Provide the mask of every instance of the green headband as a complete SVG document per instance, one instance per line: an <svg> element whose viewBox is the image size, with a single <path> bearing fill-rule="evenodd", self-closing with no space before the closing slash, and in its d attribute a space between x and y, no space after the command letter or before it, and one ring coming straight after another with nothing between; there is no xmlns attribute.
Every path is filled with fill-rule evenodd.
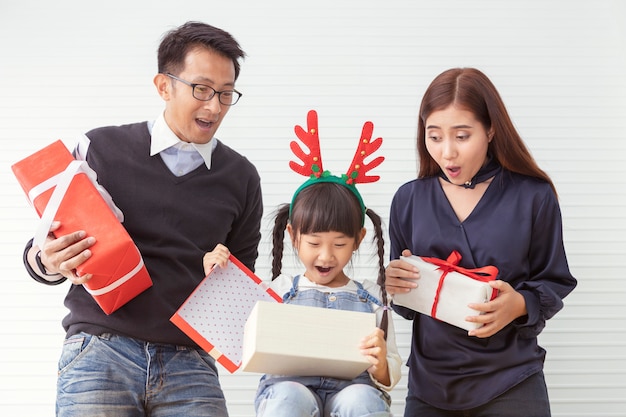
<svg viewBox="0 0 626 417"><path fill-rule="evenodd" d="M298 142L292 140L290 147L295 156L303 162L302 166L291 160L289 164L290 168L301 175L309 177L296 191L293 196L289 209L289 219L291 219L292 209L297 195L304 189L314 184L322 182L336 183L346 187L357 197L363 213L363 224L365 216L366 208L362 198L356 187L356 183L365 183L378 181L380 176L367 176L367 172L381 164L384 160L384 156L378 156L368 163L364 162L365 158L373 154L382 144L382 137L371 140L373 131L373 123L368 121L364 123L359 143L351 164L346 174L339 176L331 175L329 171L323 171L319 141L317 113L311 109L307 115L307 131L297 124L294 129L296 136L309 148L309 154L304 151Z"/></svg>
<svg viewBox="0 0 626 417"><path fill-rule="evenodd" d="M329 171L323 171L319 177L311 174L311 178L304 182L294 193L289 209L289 219L291 219L292 210L298 195L302 190L312 185L319 183L335 183L345 187L355 195L359 203L363 215L361 227L364 225L366 211L366 207L360 194L356 187L353 183L348 183L348 177L344 174L340 177L332 175Z"/></svg>

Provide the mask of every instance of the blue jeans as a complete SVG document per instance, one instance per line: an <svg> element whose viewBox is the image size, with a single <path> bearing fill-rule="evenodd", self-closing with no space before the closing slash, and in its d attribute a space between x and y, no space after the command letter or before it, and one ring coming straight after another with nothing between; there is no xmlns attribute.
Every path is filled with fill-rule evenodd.
<svg viewBox="0 0 626 417"><path fill-rule="evenodd" d="M258 417L391 417L388 399L385 394L370 384L359 383L346 385L339 391L335 385L336 383L344 384L340 380L315 377L299 377L300 382L286 378L279 382L273 382L264 388L254 402ZM322 381L321 388L311 389L307 385L319 385L317 381L312 384L307 383L308 378Z"/></svg>
<svg viewBox="0 0 626 417"><path fill-rule="evenodd" d="M406 400L404 417L551 417L549 400L543 372L538 372L486 404L467 410L447 410L439 409L409 395Z"/></svg>
<svg viewBox="0 0 626 417"><path fill-rule="evenodd" d="M115 335L94 336L82 333L65 340L59 364L56 413L61 417L102 417L106 416L125 417L149 416L154 417L193 416L228 417L225 401L219 382L217 370L213 359L203 351L181 346L148 343Z"/></svg>

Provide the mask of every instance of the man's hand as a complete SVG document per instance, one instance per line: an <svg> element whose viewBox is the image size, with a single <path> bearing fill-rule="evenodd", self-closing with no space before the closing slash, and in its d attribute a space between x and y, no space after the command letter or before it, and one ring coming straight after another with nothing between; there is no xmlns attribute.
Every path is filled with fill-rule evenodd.
<svg viewBox="0 0 626 417"><path fill-rule="evenodd" d="M78 231L55 238L52 232L56 231L60 226L60 222L56 221L51 224L50 232L42 248L34 247L29 251L35 254L40 250L40 256L41 262L49 275L60 274L69 279L73 284L80 285L91 279L92 274L86 274L78 277L76 268L92 256L90 248L96 241L94 237L88 237L85 231ZM35 271L40 270L36 266Z"/></svg>

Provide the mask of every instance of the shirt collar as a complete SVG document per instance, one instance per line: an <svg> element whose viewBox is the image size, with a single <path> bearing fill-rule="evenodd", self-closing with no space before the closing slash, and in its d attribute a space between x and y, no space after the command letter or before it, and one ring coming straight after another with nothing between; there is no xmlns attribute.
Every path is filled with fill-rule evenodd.
<svg viewBox="0 0 626 417"><path fill-rule="evenodd" d="M180 149L186 149L192 147L200 154L209 170L211 167L211 163L212 153L217 144L217 138L214 137L212 140L205 144L188 143L180 140L170 128L165 120L163 113L161 113L152 126L151 133L151 141L150 156L156 155L164 150L174 146Z"/></svg>

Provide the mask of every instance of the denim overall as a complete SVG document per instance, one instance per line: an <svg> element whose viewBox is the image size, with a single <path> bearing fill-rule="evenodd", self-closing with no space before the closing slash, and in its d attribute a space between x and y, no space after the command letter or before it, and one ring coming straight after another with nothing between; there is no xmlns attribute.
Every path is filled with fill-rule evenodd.
<svg viewBox="0 0 626 417"><path fill-rule="evenodd" d="M292 288L283 295L283 302L291 304L370 313L374 312L374 304L382 307L382 302L364 289L361 283L354 281L358 289L356 293L347 291L331 292L326 293L315 289L298 289L300 275L294 277ZM353 384L364 384L376 387L368 373L365 371L352 380L345 380L321 376L294 376L264 375L261 379L256 401L258 406L259 399L263 397L264 391L270 389L273 384L285 381L294 381L302 384L315 392L322 402L326 403L326 397L334 394ZM381 392L385 402L389 403L388 393Z"/></svg>

